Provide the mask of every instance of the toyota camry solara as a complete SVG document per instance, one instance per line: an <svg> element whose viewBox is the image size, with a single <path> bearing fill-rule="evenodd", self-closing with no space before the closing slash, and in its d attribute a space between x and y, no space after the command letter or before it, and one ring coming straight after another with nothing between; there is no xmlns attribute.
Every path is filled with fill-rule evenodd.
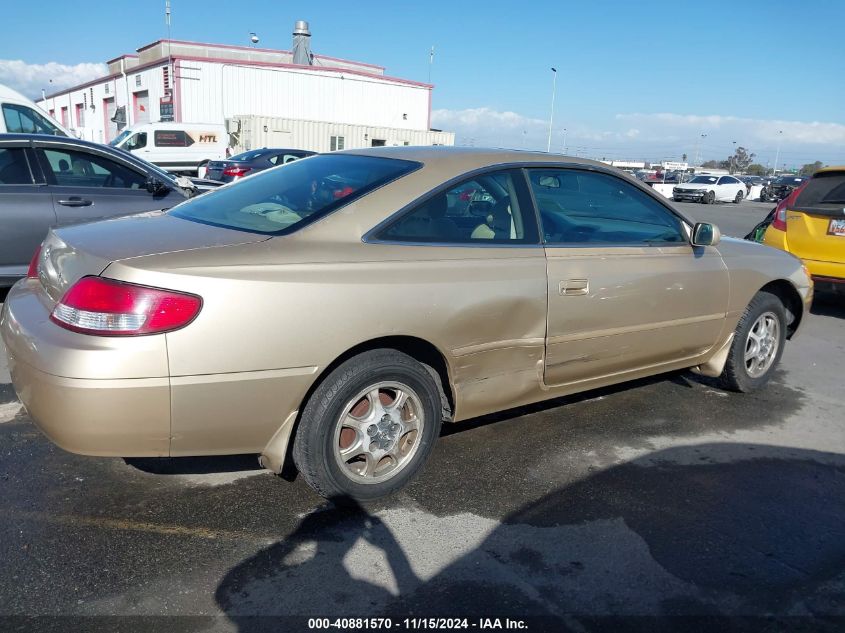
<svg viewBox="0 0 845 633"><path fill-rule="evenodd" d="M684 367L722 379L727 388L750 392L766 383L811 302L812 284L797 258L762 245L720 237L717 227L694 222L637 182L602 164L544 154L440 148L383 148L320 155L278 167L164 211L50 231L25 278L10 290L0 324L15 388L35 423L59 446L76 453L117 456L172 456L259 453L262 465L279 473L288 459L320 494L366 499L388 494L408 482L428 459L442 424Z"/></svg>

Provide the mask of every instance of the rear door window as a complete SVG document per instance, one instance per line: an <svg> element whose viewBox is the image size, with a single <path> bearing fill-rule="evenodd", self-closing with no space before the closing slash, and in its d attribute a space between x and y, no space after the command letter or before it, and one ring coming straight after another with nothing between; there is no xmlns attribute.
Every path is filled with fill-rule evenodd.
<svg viewBox="0 0 845 633"><path fill-rule="evenodd" d="M114 161L95 154L74 150L43 148L42 153L44 166L47 171L48 175L52 174L54 183L59 186L79 187L121 188L126 189L143 189L146 185L146 176Z"/></svg>
<svg viewBox="0 0 845 633"><path fill-rule="evenodd" d="M31 174L28 163L26 159L24 148L0 148L0 186L5 185L28 185L33 183Z"/></svg>

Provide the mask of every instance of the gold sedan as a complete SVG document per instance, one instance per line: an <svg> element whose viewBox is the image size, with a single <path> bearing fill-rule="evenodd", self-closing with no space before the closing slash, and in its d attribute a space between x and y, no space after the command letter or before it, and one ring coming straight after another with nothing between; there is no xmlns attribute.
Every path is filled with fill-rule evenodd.
<svg viewBox="0 0 845 633"><path fill-rule="evenodd" d="M279 167L183 203L170 210L50 231L27 276L9 292L0 323L15 388L34 421L53 442L70 451L91 455L170 456L259 453L262 465L278 473L291 457L306 481L324 496L370 499L394 492L415 475L430 454L443 422L454 422L554 397L683 368L722 378L728 388L748 392L765 385L812 299L812 284L798 259L765 246L721 237L716 226L695 223L641 184L600 163L533 153L442 148L381 148L316 156Z"/></svg>

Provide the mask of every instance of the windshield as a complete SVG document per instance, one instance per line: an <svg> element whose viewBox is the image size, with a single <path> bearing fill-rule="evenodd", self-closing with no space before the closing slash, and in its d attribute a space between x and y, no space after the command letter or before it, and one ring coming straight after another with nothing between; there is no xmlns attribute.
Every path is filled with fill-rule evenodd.
<svg viewBox="0 0 845 633"><path fill-rule="evenodd" d="M713 176L695 176L690 182L691 184L695 184L699 183L704 184L715 184L717 181L717 177Z"/></svg>
<svg viewBox="0 0 845 633"><path fill-rule="evenodd" d="M125 140L129 136L134 132L132 130L126 129L111 141L110 140L109 145L115 147Z"/></svg>
<svg viewBox="0 0 845 633"><path fill-rule="evenodd" d="M324 155L290 163L283 169L265 171L233 185L226 186L180 205L171 212L175 217L221 227L271 235L288 234L363 196L376 188L407 174L419 167L419 163L409 161L357 155Z"/></svg>

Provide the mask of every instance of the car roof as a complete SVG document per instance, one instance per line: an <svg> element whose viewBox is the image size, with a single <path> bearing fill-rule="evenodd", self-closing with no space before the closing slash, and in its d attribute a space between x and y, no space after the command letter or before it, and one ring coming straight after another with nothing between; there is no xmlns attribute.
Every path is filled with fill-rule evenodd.
<svg viewBox="0 0 845 633"><path fill-rule="evenodd" d="M826 166L816 171L813 175L820 173L841 172L845 172L845 166Z"/></svg>
<svg viewBox="0 0 845 633"><path fill-rule="evenodd" d="M425 164L432 162L446 162L455 169L466 171L502 164L523 163L556 163L588 166L622 171L600 162L583 158L543 152L506 149L442 146L401 146L399 147L381 147L345 150L335 153L374 156L415 161Z"/></svg>
<svg viewBox="0 0 845 633"><path fill-rule="evenodd" d="M0 142L26 141L53 142L64 144L71 144L83 147L88 147L101 150L106 146L110 151L114 148L101 144L72 137L44 134L16 133L2 133L0 136Z"/></svg>

